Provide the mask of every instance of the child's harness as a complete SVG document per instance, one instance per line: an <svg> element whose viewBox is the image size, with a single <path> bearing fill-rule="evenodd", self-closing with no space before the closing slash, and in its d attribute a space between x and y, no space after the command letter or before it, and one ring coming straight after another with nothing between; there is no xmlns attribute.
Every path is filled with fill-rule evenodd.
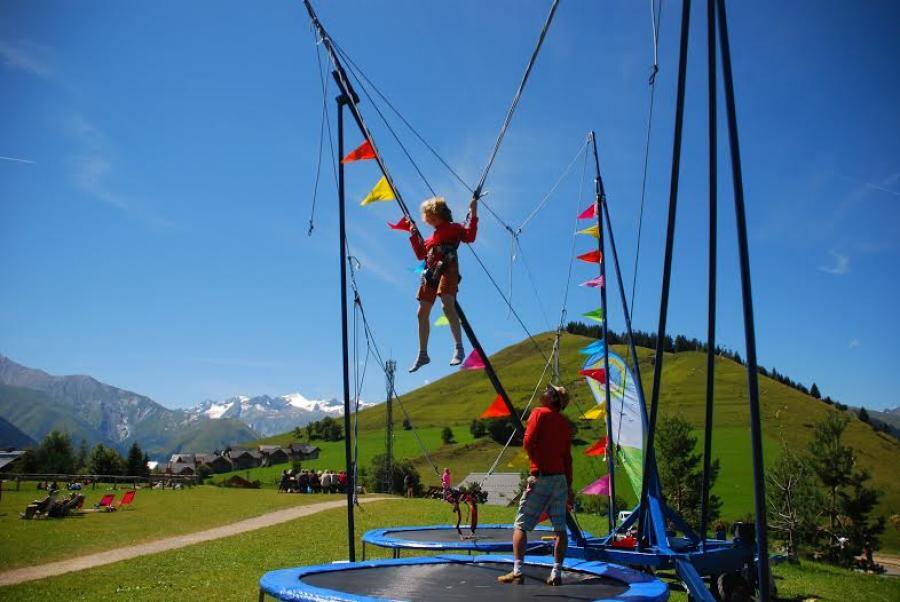
<svg viewBox="0 0 900 602"><path fill-rule="evenodd" d="M422 278L422 282L432 287L437 287L441 277L449 266L454 264L458 264L458 254L459 242L442 244L431 247L428 251L428 255L426 259L426 268L423 274Z"/></svg>

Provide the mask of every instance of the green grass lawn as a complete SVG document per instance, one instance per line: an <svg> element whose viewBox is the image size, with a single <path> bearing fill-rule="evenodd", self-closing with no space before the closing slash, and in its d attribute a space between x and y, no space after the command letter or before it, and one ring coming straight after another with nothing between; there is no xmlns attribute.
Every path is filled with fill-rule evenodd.
<svg viewBox="0 0 900 602"><path fill-rule="evenodd" d="M272 490L251 490L229 489L204 486L177 491L143 489L139 491L131 508L118 512L86 513L61 519L21 520L20 514L29 502L44 493L33 489L25 490L20 491L4 491L0 503L0 570L58 560L149 540L188 533L227 524L283 508L336 498L340 496L278 494ZM99 488L86 491L86 508L94 505L107 490ZM119 499L124 490L115 491Z"/></svg>
<svg viewBox="0 0 900 602"><path fill-rule="evenodd" d="M247 600L255 597L260 576L269 570L346 559L346 523L344 510L334 510L253 532L76 573L0 589L0 599L24 601L54 599L79 600L121 599L134 600ZM782 566L775 569L779 587L788 600L803 600L813 596L824 601L852 602L856 600L889 601L900 599L900 580L857 574L808 563L801 568ZM448 523L451 519L448 505L438 501L398 499L364 506L357 514L357 534L376 527L407 524L431 524ZM512 508L483 507L481 515L483 522L506 522L512 518ZM370 547L368 557L388 557L389 551ZM686 600L684 594L674 593L673 600ZM585 520L585 526L590 529L590 520Z"/></svg>

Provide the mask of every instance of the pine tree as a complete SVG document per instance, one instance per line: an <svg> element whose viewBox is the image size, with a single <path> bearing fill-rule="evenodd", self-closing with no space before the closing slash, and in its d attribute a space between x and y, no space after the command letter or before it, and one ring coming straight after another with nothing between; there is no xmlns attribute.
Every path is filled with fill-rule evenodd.
<svg viewBox="0 0 900 602"><path fill-rule="evenodd" d="M861 407L857 414L859 419L863 422L869 423L870 422L870 418L869 414L865 408Z"/></svg>
<svg viewBox="0 0 900 602"><path fill-rule="evenodd" d="M126 466L125 462L115 449L107 447L102 444L98 444L92 451L88 460L88 466L90 474L99 475L121 475L125 472Z"/></svg>
<svg viewBox="0 0 900 602"><path fill-rule="evenodd" d="M76 472L76 458L74 454L70 437L67 433L53 430L47 435L35 451L35 463L40 473L73 474Z"/></svg>
<svg viewBox="0 0 900 602"><path fill-rule="evenodd" d="M441 439L444 444L450 444L454 443L454 435L452 431L449 426L445 426L441 433Z"/></svg>
<svg viewBox="0 0 900 602"><path fill-rule="evenodd" d="M813 397L817 399L821 399L821 394L819 389L816 383L813 383L809 391L809 394Z"/></svg>
<svg viewBox="0 0 900 602"><path fill-rule="evenodd" d="M816 543L818 521L822 504L820 491L816 488L814 475L807 458L797 454L783 442L781 455L776 463L766 471L766 494L768 510L768 525L774 536L784 542L787 556L793 562L798 561L802 546Z"/></svg>
<svg viewBox="0 0 900 602"><path fill-rule="evenodd" d="M129 476L146 476L147 470L147 466L144 460L144 454L136 441L134 442L129 450L126 462L125 474Z"/></svg>
<svg viewBox="0 0 900 602"><path fill-rule="evenodd" d="M828 540L827 551L835 549L838 536L839 520L841 512L839 505L839 492L851 483L855 457L852 448L842 445L842 436L849 420L837 412L829 412L825 419L815 426L813 437L808 446L811 468L826 491L825 512L829 519Z"/></svg>

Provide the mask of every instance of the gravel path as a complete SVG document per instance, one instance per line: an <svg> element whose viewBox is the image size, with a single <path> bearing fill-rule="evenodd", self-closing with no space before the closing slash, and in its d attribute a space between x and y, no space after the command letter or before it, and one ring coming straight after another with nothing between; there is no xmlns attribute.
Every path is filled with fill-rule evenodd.
<svg viewBox="0 0 900 602"><path fill-rule="evenodd" d="M135 545L122 547L98 553L90 554L67 560L16 569L0 573L0 586L7 586L92 568L142 556L168 551L200 543L240 534L286 522L327 510L346 507L346 500L340 500L310 504L272 512L230 524L198 532L151 541ZM362 504L390 499L383 497L360 497L358 501Z"/></svg>

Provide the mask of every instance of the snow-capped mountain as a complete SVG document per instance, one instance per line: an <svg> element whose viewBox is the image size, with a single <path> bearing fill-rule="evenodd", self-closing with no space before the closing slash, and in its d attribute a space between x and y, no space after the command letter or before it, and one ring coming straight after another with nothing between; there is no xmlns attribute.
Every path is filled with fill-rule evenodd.
<svg viewBox="0 0 900 602"><path fill-rule="evenodd" d="M321 419L327 416L338 417L343 415L343 403L336 399L322 400L311 400L298 393L274 397L267 395L252 397L240 395L221 401L208 400L201 403L190 411L194 416L215 419L229 418L238 420L264 436L279 434ZM372 405L361 401L361 407Z"/></svg>

